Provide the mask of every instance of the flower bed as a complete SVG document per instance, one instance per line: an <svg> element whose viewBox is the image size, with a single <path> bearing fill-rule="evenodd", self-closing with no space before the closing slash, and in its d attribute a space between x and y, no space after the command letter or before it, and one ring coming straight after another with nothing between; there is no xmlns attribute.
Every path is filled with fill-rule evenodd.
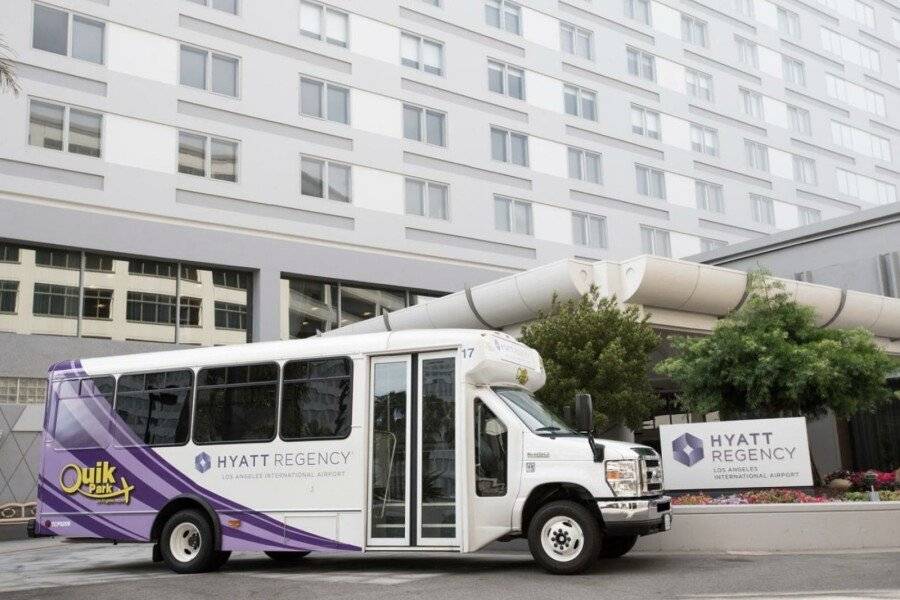
<svg viewBox="0 0 900 600"><path fill-rule="evenodd" d="M688 494L673 497L672 504L686 506L709 505L780 504L812 504L832 502L861 502L870 500L867 493L854 491L836 493L831 490L816 490L813 495L800 490L784 489L765 489L741 492L728 495L712 496L704 493ZM880 490L879 495L881 501L900 501L900 491Z"/></svg>
<svg viewBox="0 0 900 600"><path fill-rule="evenodd" d="M832 473L826 476L825 483L828 484L836 480L845 480L850 483L850 491L867 491L869 488L866 482L866 477L870 472L874 477L873 487L876 491L887 490L894 490L897 486L896 472L890 471L878 471L874 470L866 471L854 471L841 470Z"/></svg>

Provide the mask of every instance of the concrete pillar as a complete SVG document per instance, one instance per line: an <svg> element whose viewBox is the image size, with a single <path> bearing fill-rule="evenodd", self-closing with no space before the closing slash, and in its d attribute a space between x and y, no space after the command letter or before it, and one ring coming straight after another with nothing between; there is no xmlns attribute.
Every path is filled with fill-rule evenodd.
<svg viewBox="0 0 900 600"><path fill-rule="evenodd" d="M262 268L254 274L251 300L252 310L251 315L252 321L251 342L280 340L281 330L281 311L287 307L281 307L281 274L278 269Z"/></svg>

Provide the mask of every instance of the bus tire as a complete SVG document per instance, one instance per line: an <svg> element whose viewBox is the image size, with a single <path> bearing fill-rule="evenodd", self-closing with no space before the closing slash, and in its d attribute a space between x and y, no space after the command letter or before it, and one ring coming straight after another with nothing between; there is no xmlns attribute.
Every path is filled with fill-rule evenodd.
<svg viewBox="0 0 900 600"><path fill-rule="evenodd" d="M597 518L584 506L573 501L564 500L549 503L537 510L530 522L528 534L529 548L536 562L547 571L554 574L575 574L583 571L595 562L599 551L601 532Z"/></svg>
<svg viewBox="0 0 900 600"><path fill-rule="evenodd" d="M277 562L287 564L294 564L298 563L311 552L309 551L265 551L265 553L268 557Z"/></svg>
<svg viewBox="0 0 900 600"><path fill-rule="evenodd" d="M217 563L217 559L221 558L216 549L213 529L205 514L195 509L185 509L174 514L164 525L160 537L160 548L164 562L176 573L183 574L204 572L216 569L225 562Z"/></svg>
<svg viewBox="0 0 900 600"><path fill-rule="evenodd" d="M599 554L599 558L604 559L610 559L619 558L623 556L633 548L638 538L638 535L626 535L624 536L604 536Z"/></svg>
<svg viewBox="0 0 900 600"><path fill-rule="evenodd" d="M215 571L220 569L226 564L230 557L232 553L231 551L217 551L210 570Z"/></svg>

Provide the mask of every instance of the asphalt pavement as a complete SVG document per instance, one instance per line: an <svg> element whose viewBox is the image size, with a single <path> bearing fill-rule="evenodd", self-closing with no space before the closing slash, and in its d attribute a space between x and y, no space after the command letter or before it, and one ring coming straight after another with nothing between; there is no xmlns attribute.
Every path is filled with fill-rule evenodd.
<svg viewBox="0 0 900 600"><path fill-rule="evenodd" d="M236 599L356 599L405 598L435 600L466 598L504 598L530 600L589 598L593 600L645 598L664 599L772 598L798 600L886 599L900 600L900 551L799 554L667 554L635 553L618 560L601 561L587 574L565 577L548 575L537 568L528 553L514 549L522 546L495 544L484 552L468 555L429 554L309 555L299 566L281 567L261 554L236 553L221 572L198 575L174 575L164 565L151 563L149 545L76 544L44 539L0 542L0 599L39 599L92 600L123 597L129 600Z"/></svg>

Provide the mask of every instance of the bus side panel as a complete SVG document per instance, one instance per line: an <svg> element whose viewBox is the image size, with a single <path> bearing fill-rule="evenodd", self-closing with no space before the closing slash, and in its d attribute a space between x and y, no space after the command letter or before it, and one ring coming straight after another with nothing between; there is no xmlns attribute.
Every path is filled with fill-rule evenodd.
<svg viewBox="0 0 900 600"><path fill-rule="evenodd" d="M187 447L156 449L141 445L128 426L112 410L104 394L83 385L80 392L74 390L71 381L89 377L78 361L56 364L51 371L38 494L37 533L76 537L92 537L124 541L149 541L155 516L174 498L187 497L199 500L215 512L220 521L224 548L263 550L307 549L321 551L360 550L358 547L286 525L282 520L253 510L206 488L193 479L193 473L209 469L199 453L190 459L191 468L178 469L160 454L196 452L196 448ZM229 515L240 515L240 525L232 528Z"/></svg>

